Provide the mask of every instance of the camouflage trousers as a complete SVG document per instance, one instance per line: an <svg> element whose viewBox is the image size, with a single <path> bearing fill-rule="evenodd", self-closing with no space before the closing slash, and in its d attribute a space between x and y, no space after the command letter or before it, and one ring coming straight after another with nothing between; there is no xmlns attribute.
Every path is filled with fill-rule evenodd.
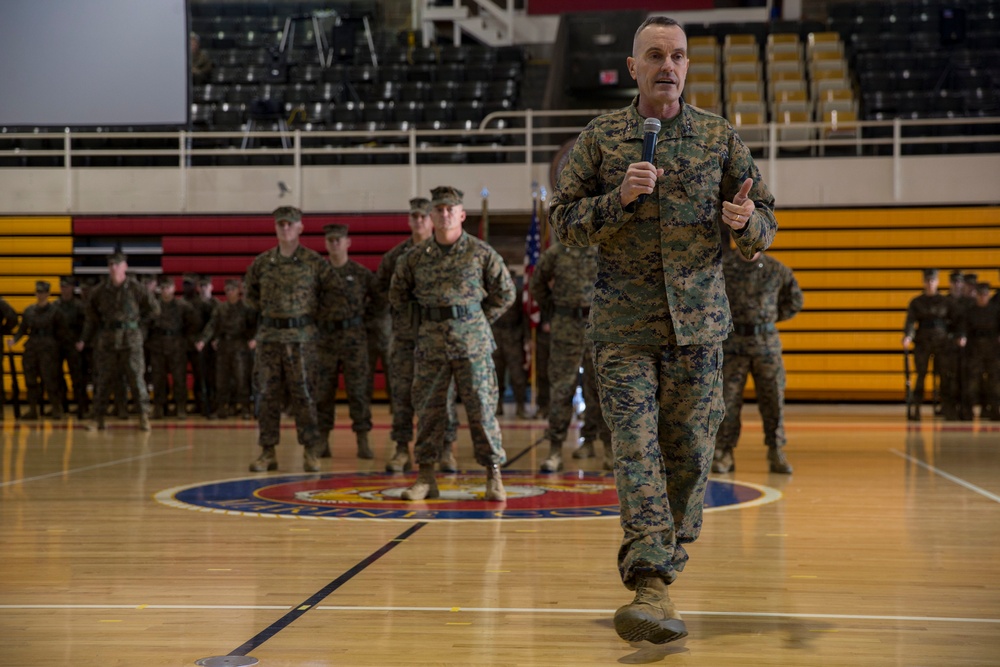
<svg viewBox="0 0 1000 667"><path fill-rule="evenodd" d="M952 337L944 343L940 356L935 357L935 364L940 377L940 388L942 415L945 419L959 419L961 410L962 387L965 382L965 352Z"/></svg>
<svg viewBox="0 0 1000 667"><path fill-rule="evenodd" d="M407 443L414 439L414 410L412 388L414 379L415 361L415 341L407 339L398 339L394 337L390 341L389 358L389 368L394 389L390 397L393 409L390 439L397 443ZM455 404L455 386L453 381L449 386L446 409L447 417L443 439L443 443L452 443L456 441L458 420Z"/></svg>
<svg viewBox="0 0 1000 667"><path fill-rule="evenodd" d="M936 372L940 374L942 361L948 338L944 335L934 335L922 336L918 334L914 340L913 356L915 375L913 387L913 397L916 405L920 405L924 399L926 378L932 356L933 358Z"/></svg>
<svg viewBox="0 0 1000 667"><path fill-rule="evenodd" d="M603 412L611 429L615 479L618 492L623 539L618 556L619 573L626 587L634 590L637 578L656 576L672 583L689 558L683 546L697 539L701 529L707 479L713 457L715 436L723 415L721 345L661 346L641 346L595 341L595 363Z"/></svg>
<svg viewBox="0 0 1000 667"><path fill-rule="evenodd" d="M453 382L466 410L475 458L478 463L484 466L499 465L505 462L501 431L495 415L498 393L495 370L491 354L465 359L421 358L418 353L412 390L414 405L418 418L415 453L418 464L433 464L439 460L443 447L447 425L450 388Z"/></svg>
<svg viewBox="0 0 1000 667"><path fill-rule="evenodd" d="M318 345L319 371L316 378L318 426L322 437L326 439L334 427L335 419L336 396L340 375L343 375L353 432L369 432L372 428L370 381L370 373L364 329L344 330L340 336L328 338Z"/></svg>
<svg viewBox="0 0 1000 667"><path fill-rule="evenodd" d="M580 379L580 368L583 368L582 386L586 410L581 434L587 442L598 438L608 445L611 441L611 433L603 417L600 405L591 343L585 337L586 321L569 316L557 314L553 317L548 375L551 389L548 432L551 443L560 444L565 442L573 414L573 398Z"/></svg>
<svg viewBox="0 0 1000 667"><path fill-rule="evenodd" d="M261 398L258 418L259 428L258 444L263 448L278 445L280 438L280 419L283 404L288 397L288 404L294 415L299 444L310 447L316 447L322 444L318 429L314 391L310 377L310 370L318 366L315 342L294 343L259 342L257 347L256 362L257 385Z"/></svg>
<svg viewBox="0 0 1000 667"><path fill-rule="evenodd" d="M249 409L249 386L247 370L249 366L249 356L248 341L240 339L225 339L219 341L216 353L216 393L218 409L227 408L239 404L245 409Z"/></svg>
<svg viewBox="0 0 1000 667"><path fill-rule="evenodd" d="M187 363L186 340L180 337L159 337L150 346L150 359L153 390L153 403L162 408L166 406L171 395L179 411L186 409L188 393L187 384Z"/></svg>
<svg viewBox="0 0 1000 667"><path fill-rule="evenodd" d="M58 348L53 339L49 338L40 344L30 342L26 345L22 361L27 398L29 405L38 406L41 401L43 388L51 405L58 405L58 410L62 411L62 393L60 381L62 371L58 352Z"/></svg>
<svg viewBox="0 0 1000 667"><path fill-rule="evenodd" d="M389 361L391 320L386 316L377 318L367 329L366 333L367 339L367 351L369 371L368 380L368 395L370 399L374 394L374 378L380 359L384 375L386 391L391 404L393 391L392 383L393 379L388 371Z"/></svg>
<svg viewBox="0 0 1000 667"><path fill-rule="evenodd" d="M103 345L99 342L93 356L94 367L96 371L96 386L93 407L94 415L105 415L109 395L113 392L121 410L125 404L125 384L130 389L141 413L149 413L149 397L145 377L145 360L142 346L117 348L112 345Z"/></svg>
<svg viewBox="0 0 1000 667"><path fill-rule="evenodd" d="M59 351L60 367L64 360L72 382L72 396L78 407L78 414L82 415L87 411L89 404L89 397L87 391L87 383L83 361L83 353L77 350L74 343L60 344Z"/></svg>
<svg viewBox="0 0 1000 667"><path fill-rule="evenodd" d="M535 399L538 409L548 410L550 403L549 361L551 348L550 342L551 336L549 332L544 332L540 326L535 331L535 355L534 370L535 376L534 389L537 394Z"/></svg>
<svg viewBox="0 0 1000 667"><path fill-rule="evenodd" d="M769 447L783 447L787 442L784 429L783 415L786 378L779 335L776 331L754 336L738 336L732 333L723 346L723 394L725 406L725 414L716 439L716 450L731 450L736 447L741 433L741 413L744 402L743 396L748 377L752 375L764 432L764 444Z"/></svg>
<svg viewBox="0 0 1000 667"><path fill-rule="evenodd" d="M527 402L527 373L524 367L524 343L520 328L515 331L504 329L494 330L494 336L497 347L493 354L493 359L498 379L499 398L498 405L502 403L508 378L513 391L515 402L523 407Z"/></svg>
<svg viewBox="0 0 1000 667"><path fill-rule="evenodd" d="M963 413L967 418L971 418L975 404L981 405L980 418L997 418L997 411L1000 406L1000 360L997 356L996 338L970 337L967 347L966 358L967 366L970 370L963 398Z"/></svg>

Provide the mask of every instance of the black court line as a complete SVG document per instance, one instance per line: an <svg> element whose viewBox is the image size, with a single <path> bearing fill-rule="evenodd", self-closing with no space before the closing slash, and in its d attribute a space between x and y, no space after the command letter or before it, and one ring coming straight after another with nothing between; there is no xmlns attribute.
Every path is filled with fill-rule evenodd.
<svg viewBox="0 0 1000 667"><path fill-rule="evenodd" d="M229 656L245 656L281 631L318 604L325 598L377 560L411 536L418 530L427 525L428 522L418 522L331 582L245 643L230 653Z"/></svg>
<svg viewBox="0 0 1000 667"><path fill-rule="evenodd" d="M502 467L504 469L508 468L518 460L533 450L539 445L547 440L547 436L543 436L537 440L531 445L524 449L515 456L507 461Z"/></svg>

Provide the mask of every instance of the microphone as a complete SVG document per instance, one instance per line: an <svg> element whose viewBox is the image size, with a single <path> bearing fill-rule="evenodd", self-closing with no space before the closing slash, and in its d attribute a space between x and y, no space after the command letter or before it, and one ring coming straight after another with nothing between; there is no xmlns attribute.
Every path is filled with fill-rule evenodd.
<svg viewBox="0 0 1000 667"><path fill-rule="evenodd" d="M642 155L642 161L653 163L658 134L661 128L661 123L659 119L655 118L646 118L643 125L644 137ZM644 203L648 196L645 192L638 197L638 203Z"/></svg>

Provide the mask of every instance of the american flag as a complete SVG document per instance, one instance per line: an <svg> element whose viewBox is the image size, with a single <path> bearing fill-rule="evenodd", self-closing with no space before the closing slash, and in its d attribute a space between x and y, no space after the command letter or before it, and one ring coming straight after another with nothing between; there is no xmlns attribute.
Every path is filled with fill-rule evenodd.
<svg viewBox="0 0 1000 667"><path fill-rule="evenodd" d="M522 296L524 312L532 328L539 326L541 314L539 305L532 297L528 287L530 278L540 258L541 248L540 224L538 214L538 201L536 197L533 202L532 215L529 230L526 236L526 241L524 265L524 281L522 291Z"/></svg>

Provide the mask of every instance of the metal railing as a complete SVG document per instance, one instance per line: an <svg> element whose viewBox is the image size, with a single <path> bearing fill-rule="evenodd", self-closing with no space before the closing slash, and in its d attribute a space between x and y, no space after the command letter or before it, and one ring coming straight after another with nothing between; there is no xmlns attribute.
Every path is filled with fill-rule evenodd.
<svg viewBox="0 0 1000 667"><path fill-rule="evenodd" d="M293 128L286 132L267 130L239 131L143 131L45 130L0 132L0 167L58 166L73 167L110 165L108 158L126 159L120 166L171 166L183 168L197 164L210 166L216 157L251 158L264 155L280 158L281 164L300 165L310 162L302 158L330 156L396 156L399 164L418 165L426 155L449 154L500 156L499 162L547 162L566 140L578 134L589 120L604 111L603 110L509 111L491 113L476 126L470 123L462 129L407 126L385 129L375 123L364 129L335 130ZM736 127L747 146L765 158L824 155L833 149L846 149L854 155L900 155L917 152L979 152L1000 141L1000 121L999 117L870 121L747 124ZM141 157L169 158L142 162Z"/></svg>

